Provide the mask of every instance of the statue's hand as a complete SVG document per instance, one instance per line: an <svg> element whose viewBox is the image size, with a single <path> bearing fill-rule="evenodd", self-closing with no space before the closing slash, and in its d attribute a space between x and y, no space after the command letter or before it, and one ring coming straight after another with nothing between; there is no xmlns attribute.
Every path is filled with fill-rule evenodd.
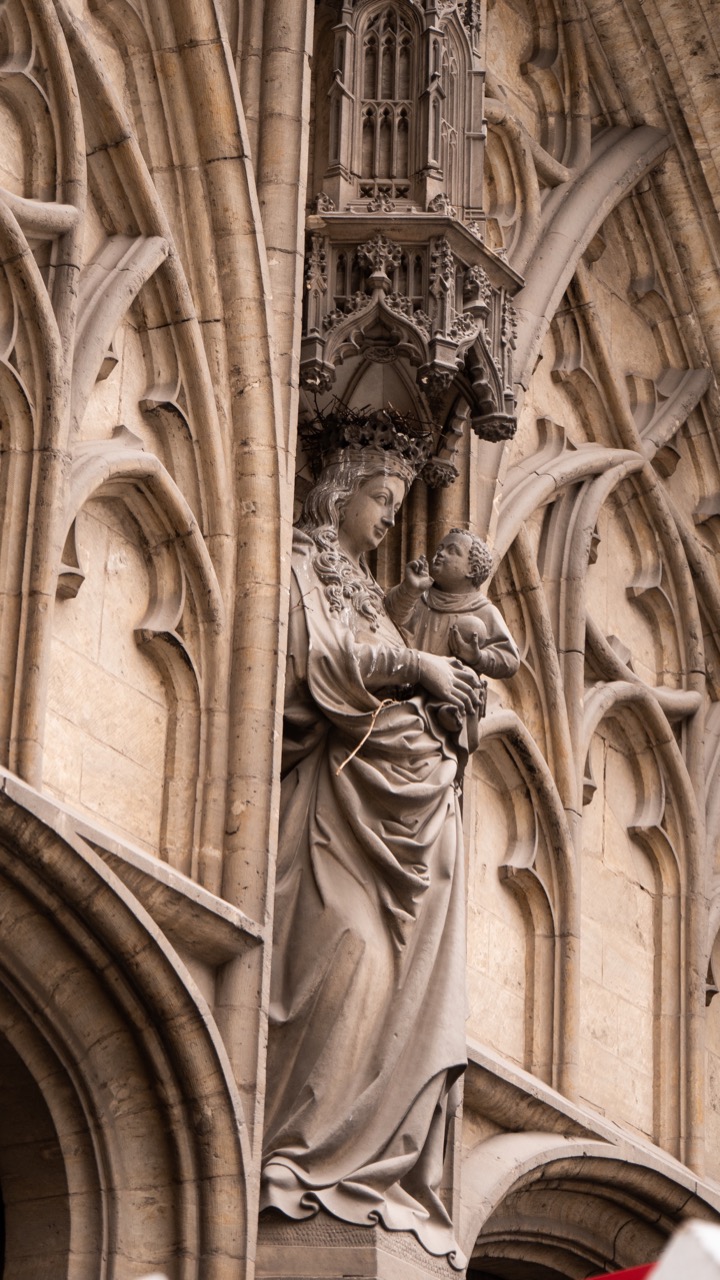
<svg viewBox="0 0 720 1280"><path fill-rule="evenodd" d="M480 630L466 631L464 635L461 627L457 624L453 624L450 629L449 636L449 645L454 656L462 662L475 668L482 660L482 653L483 645ZM486 628L482 627L482 633Z"/></svg>
<svg viewBox="0 0 720 1280"><path fill-rule="evenodd" d="M407 563L404 573L405 584L413 591L420 593L430 588L433 584L433 580L429 573L429 568L427 558L423 556Z"/></svg>
<svg viewBox="0 0 720 1280"><path fill-rule="evenodd" d="M419 681L426 690L440 701L451 705L463 716L467 716L478 709L483 685L475 672L455 659L450 659L423 652L419 654L420 670Z"/></svg>

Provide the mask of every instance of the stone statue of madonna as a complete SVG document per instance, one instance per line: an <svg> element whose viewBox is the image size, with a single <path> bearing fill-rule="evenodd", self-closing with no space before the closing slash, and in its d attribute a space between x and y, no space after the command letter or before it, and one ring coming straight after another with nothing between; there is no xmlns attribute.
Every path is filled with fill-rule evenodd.
<svg viewBox="0 0 720 1280"><path fill-rule="evenodd" d="M261 1206L300 1220L323 1210L346 1222L412 1232L427 1252L461 1270L465 1265L439 1194L450 1089L465 1067L465 945L462 829L457 795L458 735L444 728L437 709L453 704L460 718L476 714L481 680L458 660L409 649L385 611L382 592L364 561L391 528L413 476L413 461L384 437L384 444L342 447L330 458L306 501L294 542L283 752L283 775L269 1038L268 1083Z"/></svg>

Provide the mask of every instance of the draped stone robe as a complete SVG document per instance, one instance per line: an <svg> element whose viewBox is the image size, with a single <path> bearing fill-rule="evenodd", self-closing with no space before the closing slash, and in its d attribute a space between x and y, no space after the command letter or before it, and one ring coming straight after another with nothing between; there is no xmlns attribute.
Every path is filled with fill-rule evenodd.
<svg viewBox="0 0 720 1280"><path fill-rule="evenodd" d="M388 591L386 605L389 614L401 630L404 637L414 648L435 654L451 656L450 631L454 624L468 618L475 618L484 626L485 634L482 644L482 660L478 667L479 672L492 678L505 679L515 674L520 664L519 651L498 610L479 588L465 593L449 593L434 586L420 594L408 589L404 582Z"/></svg>
<svg viewBox="0 0 720 1280"><path fill-rule="evenodd" d="M299 533L294 542L279 860L277 876L262 1204L299 1220L322 1208L344 1221L413 1232L427 1251L462 1269L465 1264L438 1192L442 1171L449 1091L465 1066L465 919L463 839L456 787L457 759L451 736L437 727L432 698L420 690L378 710L382 701L416 680L419 660L382 610L375 632L352 606L335 613L313 566L314 543Z"/></svg>

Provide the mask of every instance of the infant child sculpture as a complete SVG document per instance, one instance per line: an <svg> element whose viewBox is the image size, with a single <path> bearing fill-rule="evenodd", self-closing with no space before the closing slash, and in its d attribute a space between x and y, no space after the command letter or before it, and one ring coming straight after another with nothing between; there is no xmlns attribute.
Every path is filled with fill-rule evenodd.
<svg viewBox="0 0 720 1280"><path fill-rule="evenodd" d="M492 568L492 557L487 545L478 537L465 530L455 528L440 541L429 567L425 556L407 563L403 582L389 591L385 602L387 611L410 646L418 650L456 658L480 675L504 679L514 674L519 666L519 652L499 612L480 589ZM462 718L451 705L440 709L439 715L445 728L458 733L464 728ZM469 752L477 745L477 724L468 723Z"/></svg>

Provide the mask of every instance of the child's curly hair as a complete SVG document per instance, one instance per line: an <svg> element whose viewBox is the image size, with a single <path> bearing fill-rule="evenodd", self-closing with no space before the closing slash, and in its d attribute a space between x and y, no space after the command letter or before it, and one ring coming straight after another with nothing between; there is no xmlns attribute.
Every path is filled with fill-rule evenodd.
<svg viewBox="0 0 720 1280"><path fill-rule="evenodd" d="M484 583L492 570L493 562L492 554L486 543L479 536L472 534L468 529L454 528L448 531L452 534L462 534L468 537L471 542L468 558L471 571L471 580L474 587L478 588Z"/></svg>

